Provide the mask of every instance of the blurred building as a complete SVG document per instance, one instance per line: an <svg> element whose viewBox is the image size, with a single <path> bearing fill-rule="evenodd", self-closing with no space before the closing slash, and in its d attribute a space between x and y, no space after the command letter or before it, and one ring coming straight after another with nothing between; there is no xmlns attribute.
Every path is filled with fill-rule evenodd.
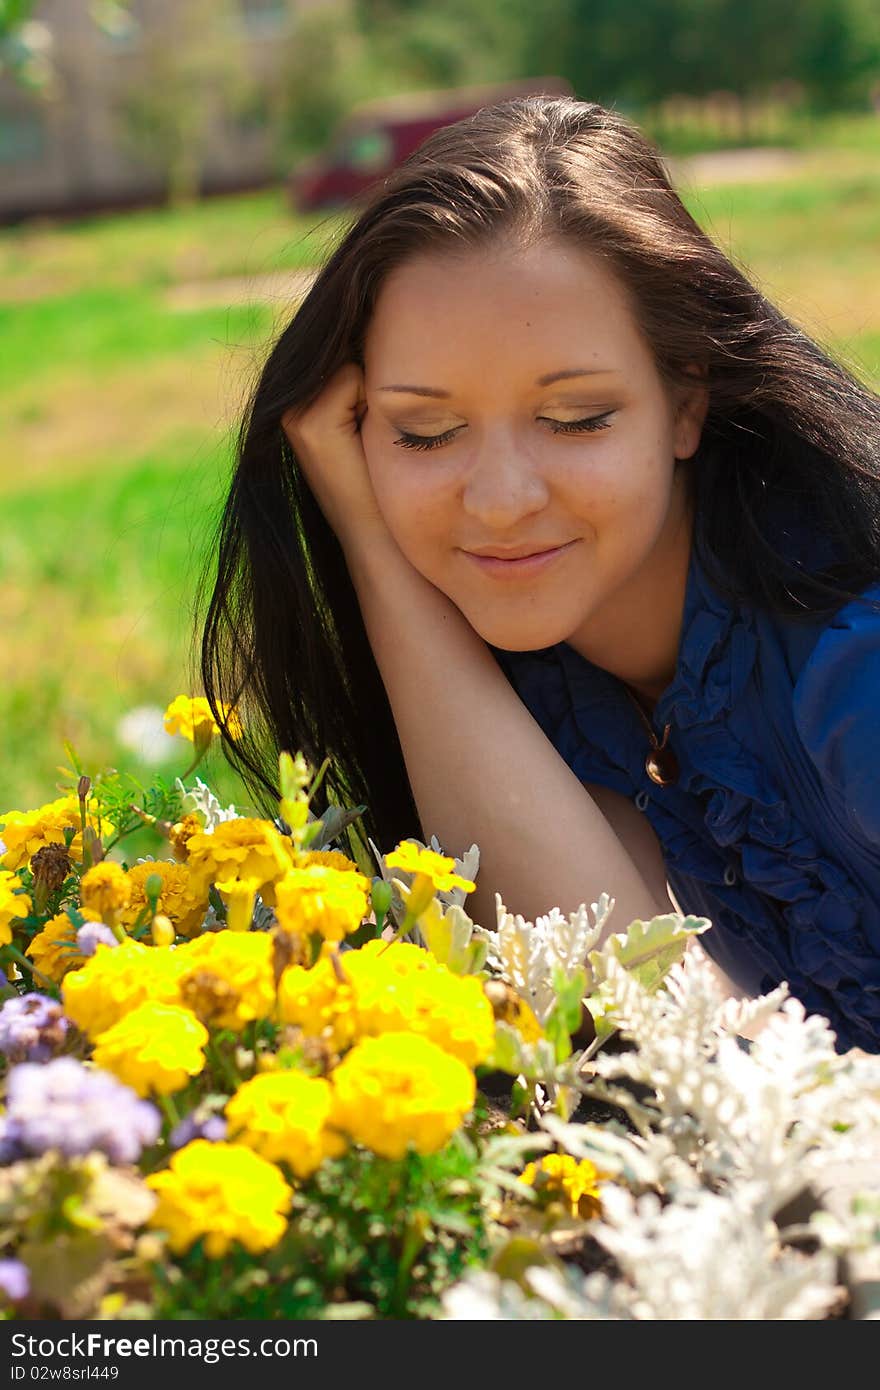
<svg viewBox="0 0 880 1390"><path fill-rule="evenodd" d="M101 9L93 0L39 0L31 18L43 45L50 78L44 89L30 89L9 75L0 75L0 221L11 222L37 214L70 213L148 203L165 197L175 141L191 140L199 190L208 193L262 186L274 177L271 127L266 106L297 14L335 0L132 0L109 26L94 22Z"/></svg>

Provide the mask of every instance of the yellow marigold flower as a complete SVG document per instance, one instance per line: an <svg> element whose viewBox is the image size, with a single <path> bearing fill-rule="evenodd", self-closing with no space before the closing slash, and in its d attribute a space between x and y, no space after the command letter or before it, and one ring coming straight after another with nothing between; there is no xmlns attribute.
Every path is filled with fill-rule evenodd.
<svg viewBox="0 0 880 1390"><path fill-rule="evenodd" d="M343 968L352 980L355 994L358 1032L360 1036L377 1035L392 1031L404 1031L422 1035L472 1068L490 1057L495 1041L495 1020L491 1005L485 995L481 981L474 976L457 976L439 963L432 962L427 969L399 968L394 959L395 947L406 943L393 943L390 947L376 940L343 956ZM427 952L418 951L431 962Z"/></svg>
<svg viewBox="0 0 880 1390"><path fill-rule="evenodd" d="M77 796L71 794L57 799L29 812L10 811L0 814L0 837L6 845L6 852L0 860L0 867L13 871L26 865L37 852L49 844L64 844L64 829L73 828L76 832L69 849L71 861L80 862L82 858L82 842L80 804ZM94 815L89 814L89 823L97 830L112 831L113 825L105 819L99 826Z"/></svg>
<svg viewBox="0 0 880 1390"><path fill-rule="evenodd" d="M477 977L457 977L422 948L403 942L386 943L375 939L356 950L343 952L335 965L328 959L319 961L311 970L291 966L283 973L279 986L279 1011L282 1021L300 1026L310 1037L325 1034L339 1051L358 1038L402 1031L422 1035L469 1066L474 1067L491 1055L496 1034L493 1011Z"/></svg>
<svg viewBox="0 0 880 1390"><path fill-rule="evenodd" d="M598 1183L604 1176L589 1160L576 1160L572 1155L551 1153L527 1165L520 1176L520 1181L531 1186L549 1198L565 1201L571 1216L586 1219L597 1214L602 1209Z"/></svg>
<svg viewBox="0 0 880 1390"><path fill-rule="evenodd" d="M181 1007L146 1001L119 1019L116 1023L96 1037L92 1059L97 1066L112 1073L144 1098L151 1093L170 1094L185 1085L189 1077L200 1074L205 1064L204 1049L209 1039L208 1031L191 1012Z"/></svg>
<svg viewBox="0 0 880 1390"><path fill-rule="evenodd" d="M225 1107L231 1138L247 1145L270 1161L285 1162L298 1177L305 1178L312 1174L327 1157L338 1156L346 1147L344 1139L336 1132L328 1129L333 1099L331 1086L325 1079L307 1076L296 1069L263 1073L244 1083Z"/></svg>
<svg viewBox="0 0 880 1390"><path fill-rule="evenodd" d="M76 949L76 930L66 913L60 913L51 919L41 931L33 937L25 952L33 961L37 969L47 978L55 983L60 983L71 969L83 966L85 959Z"/></svg>
<svg viewBox="0 0 880 1390"><path fill-rule="evenodd" d="M545 1034L534 1011L528 1003L519 996L513 986L499 978L492 978L483 981L483 990L492 1007L495 1019L514 1027L524 1042L532 1044L542 1039Z"/></svg>
<svg viewBox="0 0 880 1390"><path fill-rule="evenodd" d="M272 907L275 902L274 885L290 871L292 864L289 838L281 836L269 820L254 818L236 818L217 825L214 831L195 834L188 841L188 866L207 892L209 885L218 881L253 880L259 884L258 890L264 901Z"/></svg>
<svg viewBox="0 0 880 1390"><path fill-rule="evenodd" d="M209 742L213 736L220 733L220 727L215 719L208 702L204 697L194 697L179 695L168 705L163 716L165 730L170 734L180 734L191 742ZM219 707L230 737L237 739L242 736L243 731L240 719L235 708L222 703Z"/></svg>
<svg viewBox="0 0 880 1390"><path fill-rule="evenodd" d="M172 825L168 833L168 838L176 859L180 862L184 862L188 855L188 842L195 835L203 832L204 826L199 816L194 811L184 815L181 820Z"/></svg>
<svg viewBox="0 0 880 1390"><path fill-rule="evenodd" d="M83 910L98 919L114 924L119 913L128 905L131 895L131 885L125 870L117 863L105 860L95 865L84 874L81 881L81 898Z"/></svg>
<svg viewBox="0 0 880 1390"><path fill-rule="evenodd" d="M310 970L298 965L289 966L282 975L278 988L278 1006L280 1021L300 1027L308 1036L317 1037L328 1031L333 1045L339 1050L349 1045L357 1035L357 1021L352 987L338 979L329 959L321 959Z"/></svg>
<svg viewBox="0 0 880 1390"><path fill-rule="evenodd" d="M333 1123L354 1140L386 1158L402 1158L410 1143L422 1154L434 1152L446 1143L473 1106L476 1091L474 1075L463 1063L423 1037L403 1031L361 1040L352 1048L331 1075L334 1094Z"/></svg>
<svg viewBox="0 0 880 1390"><path fill-rule="evenodd" d="M435 892L448 891L458 888L470 893L476 888L475 883L454 873L454 859L423 848L410 841L401 841L390 855L385 856L385 863L388 868L398 868L406 872L430 878Z"/></svg>
<svg viewBox="0 0 880 1390"><path fill-rule="evenodd" d="M208 906L208 889L201 879L195 876L187 865L168 860L159 860L134 865L127 871L132 893L128 906L119 919L127 929L131 929L143 909L147 906L146 881L153 874L162 879L162 888L158 898L157 911L170 919L178 934L187 937L197 932L203 922Z"/></svg>
<svg viewBox="0 0 880 1390"><path fill-rule="evenodd" d="M224 931L210 932L177 946L174 951L178 966L179 1000L209 1026L239 1030L252 1019L264 1019L274 1015L276 1004L272 938L268 932L234 932Z"/></svg>
<svg viewBox="0 0 880 1390"><path fill-rule="evenodd" d="M98 943L95 953L78 969L65 977L61 993L65 1011L81 1030L93 1038L109 1029L122 1017L147 1000L171 1004L180 1004L178 949L150 947L130 939L114 947Z"/></svg>
<svg viewBox="0 0 880 1390"><path fill-rule="evenodd" d="M233 879L228 881L219 881L216 885L226 904L228 929L234 931L249 931L252 924L255 899L259 885L256 879L239 880Z"/></svg>
<svg viewBox="0 0 880 1390"><path fill-rule="evenodd" d="M146 1183L159 1198L148 1224L167 1231L172 1252L182 1254L199 1238L204 1237L204 1249L209 1258L222 1258L236 1240L254 1255L273 1247L285 1232L292 1191L279 1169L245 1145L196 1139L173 1155L168 1169L147 1176Z"/></svg>
<svg viewBox="0 0 880 1390"><path fill-rule="evenodd" d="M339 941L359 928L368 910L369 880L358 872L343 871L320 865L293 869L276 884L276 915L282 928L307 936L317 932L328 941Z"/></svg>
<svg viewBox="0 0 880 1390"><path fill-rule="evenodd" d="M21 891L22 885L17 875L6 870L0 869L0 945L8 944L12 938L11 924L15 919L25 917L29 914L32 905L30 895Z"/></svg>
<svg viewBox="0 0 880 1390"><path fill-rule="evenodd" d="M284 972L278 986L279 1017L281 1021L300 1027L307 1035L317 1037L329 1031L329 1040L337 1050L342 1050L361 1034L358 1010L358 986L370 978L370 963L380 955L383 987L389 989L401 978L431 968L434 959L424 949L402 942L390 944L376 940L357 950L347 951L333 961L334 947L324 942L321 958L311 969L292 964Z"/></svg>
<svg viewBox="0 0 880 1390"><path fill-rule="evenodd" d="M344 872L360 873L359 866L340 851L326 850L328 851L306 851L295 855L295 867L301 869L309 868L316 865L334 869Z"/></svg>

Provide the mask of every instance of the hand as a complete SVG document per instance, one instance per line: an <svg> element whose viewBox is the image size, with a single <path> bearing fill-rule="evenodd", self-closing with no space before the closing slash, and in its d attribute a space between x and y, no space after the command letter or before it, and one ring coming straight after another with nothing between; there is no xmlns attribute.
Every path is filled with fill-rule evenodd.
<svg viewBox="0 0 880 1390"><path fill-rule="evenodd" d="M314 402L304 409L291 409L282 416L282 427L321 511L345 550L377 536L387 541L389 535L371 484L360 434L361 425L367 409L362 368L350 361L340 367L327 382Z"/></svg>

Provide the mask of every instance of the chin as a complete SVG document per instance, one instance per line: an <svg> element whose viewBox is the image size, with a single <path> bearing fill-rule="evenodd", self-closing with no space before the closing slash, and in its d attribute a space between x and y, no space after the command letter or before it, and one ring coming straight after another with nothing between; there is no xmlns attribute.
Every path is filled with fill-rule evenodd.
<svg viewBox="0 0 880 1390"><path fill-rule="evenodd" d="M536 651L551 647L565 640L570 630L557 623L492 623L462 609L465 617L473 629L487 644L502 651L519 652Z"/></svg>

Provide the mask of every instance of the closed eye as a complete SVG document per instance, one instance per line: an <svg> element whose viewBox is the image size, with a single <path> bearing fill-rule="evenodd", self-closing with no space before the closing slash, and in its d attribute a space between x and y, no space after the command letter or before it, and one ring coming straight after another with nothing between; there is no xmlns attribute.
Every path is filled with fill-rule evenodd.
<svg viewBox="0 0 880 1390"><path fill-rule="evenodd" d="M552 432L570 434L591 432L607 427L615 411L608 411L598 416L570 422L564 422L544 417L538 417L550 425ZM403 431L393 442L403 448L425 450L436 448L452 439L463 426L459 426L435 436L421 436Z"/></svg>

